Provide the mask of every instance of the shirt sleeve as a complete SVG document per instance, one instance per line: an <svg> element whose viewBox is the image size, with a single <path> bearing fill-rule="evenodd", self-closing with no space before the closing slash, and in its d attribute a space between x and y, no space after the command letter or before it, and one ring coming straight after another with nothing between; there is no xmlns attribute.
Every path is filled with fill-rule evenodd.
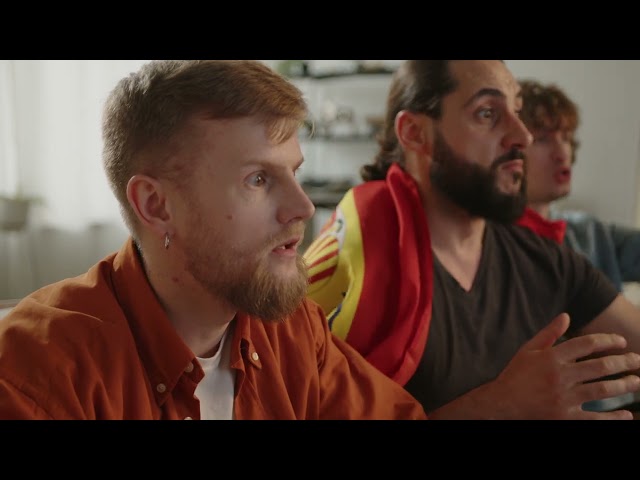
<svg viewBox="0 0 640 480"><path fill-rule="evenodd" d="M567 296L566 310L571 318L570 332L574 333L581 329L607 308L619 294L618 289L605 274L595 267L591 263L585 256L565 246L558 246L559 250L560 261L564 267Z"/></svg>
<svg viewBox="0 0 640 480"><path fill-rule="evenodd" d="M640 282L640 230L610 224L609 229L614 244L623 282Z"/></svg>
<svg viewBox="0 0 640 480"><path fill-rule="evenodd" d="M43 410L37 403L7 381L0 378L0 420L50 420L53 418Z"/></svg>

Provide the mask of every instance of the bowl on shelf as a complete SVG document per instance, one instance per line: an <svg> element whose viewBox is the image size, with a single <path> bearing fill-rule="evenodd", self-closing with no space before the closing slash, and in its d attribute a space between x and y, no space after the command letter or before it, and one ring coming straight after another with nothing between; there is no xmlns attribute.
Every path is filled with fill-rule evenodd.
<svg viewBox="0 0 640 480"><path fill-rule="evenodd" d="M29 210L32 203L32 199L16 197L0 196L0 230L5 231L19 231L25 228L27 223Z"/></svg>
<svg viewBox="0 0 640 480"><path fill-rule="evenodd" d="M366 123L368 128L368 132L371 137L375 137L383 129L385 120L383 115L370 115L365 118Z"/></svg>

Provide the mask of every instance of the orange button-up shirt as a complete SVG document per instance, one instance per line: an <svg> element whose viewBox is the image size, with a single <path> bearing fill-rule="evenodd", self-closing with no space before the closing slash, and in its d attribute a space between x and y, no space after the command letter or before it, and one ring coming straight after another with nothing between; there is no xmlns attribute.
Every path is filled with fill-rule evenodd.
<svg viewBox="0 0 640 480"><path fill-rule="evenodd" d="M199 400L193 395L204 374L195 356L178 335L150 287L133 242L130 238L119 252L108 256L82 275L44 287L25 298L0 322L0 419L200 419ZM237 314L231 352L231 365L236 375L234 413L235 419L425 419L423 408L404 389L374 368L346 343L332 336L320 308L308 299L282 323L265 322L242 314Z"/></svg>

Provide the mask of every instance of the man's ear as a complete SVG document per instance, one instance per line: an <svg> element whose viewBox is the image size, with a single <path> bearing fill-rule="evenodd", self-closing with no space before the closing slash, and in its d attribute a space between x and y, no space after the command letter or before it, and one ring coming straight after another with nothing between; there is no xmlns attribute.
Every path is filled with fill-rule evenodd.
<svg viewBox="0 0 640 480"><path fill-rule="evenodd" d="M431 154L432 149L433 125L432 119L425 115L415 113L405 110L401 110L396 116L394 124L396 135L404 151L411 150L424 154Z"/></svg>
<svg viewBox="0 0 640 480"><path fill-rule="evenodd" d="M140 223L145 227L150 229L161 237L169 231L169 223L171 219L170 207L166 191L162 184L157 180L146 175L139 174L131 177L127 185L127 198Z"/></svg>

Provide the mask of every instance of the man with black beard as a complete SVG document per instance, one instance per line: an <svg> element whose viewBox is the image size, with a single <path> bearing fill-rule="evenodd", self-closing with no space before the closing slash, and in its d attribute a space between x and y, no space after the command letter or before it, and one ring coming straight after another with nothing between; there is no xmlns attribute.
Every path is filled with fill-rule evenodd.
<svg viewBox="0 0 640 480"><path fill-rule="evenodd" d="M518 83L501 60L413 60L405 62L394 76L388 97L386 117L375 162L362 168L363 183L350 190L304 255L309 267L309 296L323 307L333 332L356 348L370 362L417 398L432 419L633 419L631 411L593 412L582 410L583 403L640 389L640 312L619 294L613 284L582 257L557 243L544 227L521 222L526 203L525 186L526 160L523 152L533 139L518 116L522 105Z"/></svg>
<svg viewBox="0 0 640 480"><path fill-rule="evenodd" d="M348 344L332 336L320 307L305 297L308 277L298 248L314 208L295 177L303 159L297 133L309 113L300 89L258 61L228 60L179 61L152 61L116 84L105 105L103 124L103 164L131 235L118 252L109 255L81 276L48 285L26 297L0 322L0 419L422 419L427 418L421 405L401 387L375 369Z"/></svg>
<svg viewBox="0 0 640 480"><path fill-rule="evenodd" d="M482 217L504 223L511 223L517 219L523 214L526 204L526 178L523 172L513 171L513 183L520 183L520 191L514 195L502 193L496 185L497 173L498 169L502 164L516 160L525 159L523 152L515 148L509 151L495 160L488 169L480 165L470 163L459 157L446 142L440 132L436 131L434 145L433 162L430 169L431 183L460 207L468 212L472 216Z"/></svg>

